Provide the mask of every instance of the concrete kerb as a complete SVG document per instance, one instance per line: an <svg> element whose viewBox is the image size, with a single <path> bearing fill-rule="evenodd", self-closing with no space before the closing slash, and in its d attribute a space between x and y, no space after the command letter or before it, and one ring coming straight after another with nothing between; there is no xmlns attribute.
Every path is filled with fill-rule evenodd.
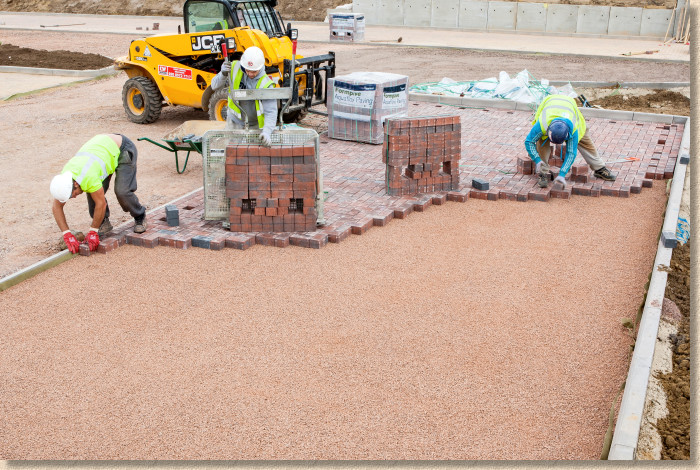
<svg viewBox="0 0 700 470"><path fill-rule="evenodd" d="M70 253L67 249L62 251L21 270L0 279L0 292L5 290L50 268L79 255ZM146 212L146 214L150 214L164 208L166 205L173 204L202 190L203 186L186 194ZM129 221L121 224L112 230L120 230L125 228L133 222Z"/></svg>
<svg viewBox="0 0 700 470"><path fill-rule="evenodd" d="M673 238L675 243L675 232L683 190L687 165L680 164L680 158L675 169L663 226L644 307L631 362L612 440L608 460L634 460L639 437L654 353L657 339L659 325L668 276L666 269L670 264L674 243L668 243L666 237L672 228ZM690 138L690 119L686 118L683 138L680 153L689 152Z"/></svg>
<svg viewBox="0 0 700 470"><path fill-rule="evenodd" d="M91 70L73 70L59 69L41 68L12 66L0 66L0 73L20 73L36 75L48 75L52 76L56 75L61 76L90 77L95 77L119 73L118 72L113 65L101 69Z"/></svg>

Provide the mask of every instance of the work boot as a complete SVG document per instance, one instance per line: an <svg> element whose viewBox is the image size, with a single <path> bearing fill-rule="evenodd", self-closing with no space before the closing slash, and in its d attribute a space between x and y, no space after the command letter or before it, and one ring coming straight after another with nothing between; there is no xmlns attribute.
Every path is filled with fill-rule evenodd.
<svg viewBox="0 0 700 470"><path fill-rule="evenodd" d="M147 223L144 214L144 216L139 219L141 220L135 219L134 232L137 233L143 233L146 231L147 227Z"/></svg>
<svg viewBox="0 0 700 470"><path fill-rule="evenodd" d="M539 172L538 175L538 186L541 188L546 188L548 185L549 181L549 177L548 173L544 172Z"/></svg>
<svg viewBox="0 0 700 470"><path fill-rule="evenodd" d="M98 236L101 238L105 236L110 232L112 231L113 227L110 221L109 222L109 218L105 217L98 230Z"/></svg>
<svg viewBox="0 0 700 470"><path fill-rule="evenodd" d="M615 181L616 177L616 176L612 174L610 170L606 167L605 166L593 172L595 177L603 179L607 181Z"/></svg>

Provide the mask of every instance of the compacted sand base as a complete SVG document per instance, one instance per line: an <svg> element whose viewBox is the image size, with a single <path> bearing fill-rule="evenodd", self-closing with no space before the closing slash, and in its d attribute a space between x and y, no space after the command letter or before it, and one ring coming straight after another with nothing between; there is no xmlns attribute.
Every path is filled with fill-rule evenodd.
<svg viewBox="0 0 700 470"><path fill-rule="evenodd" d="M598 459L610 406L627 372L630 340L621 319L635 316L653 262L665 200L663 183L628 199L575 197L546 203L474 200L437 206L320 250L255 246L247 251L122 247L110 254L78 257L0 294L0 377L1 459Z"/></svg>

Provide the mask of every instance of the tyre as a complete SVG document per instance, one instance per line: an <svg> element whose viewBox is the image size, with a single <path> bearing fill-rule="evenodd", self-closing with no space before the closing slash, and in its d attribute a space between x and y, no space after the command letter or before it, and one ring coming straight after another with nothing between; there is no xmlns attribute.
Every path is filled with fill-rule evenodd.
<svg viewBox="0 0 700 470"><path fill-rule="evenodd" d="M226 119L226 114L228 110L228 86L218 90L211 95L208 106L208 112L210 120L225 121Z"/></svg>
<svg viewBox="0 0 700 470"><path fill-rule="evenodd" d="M283 115L283 123L297 123L304 119L309 111L305 108L289 111Z"/></svg>
<svg viewBox="0 0 700 470"><path fill-rule="evenodd" d="M123 87L122 94L123 105L127 116L129 120L135 123L144 124L152 123L159 118L161 111L163 98L155 83L149 78L142 76L137 76L126 81Z"/></svg>

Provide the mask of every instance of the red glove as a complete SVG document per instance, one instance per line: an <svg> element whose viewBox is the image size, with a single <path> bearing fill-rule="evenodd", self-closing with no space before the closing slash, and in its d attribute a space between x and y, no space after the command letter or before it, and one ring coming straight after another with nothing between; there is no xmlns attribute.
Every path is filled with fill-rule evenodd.
<svg viewBox="0 0 700 470"><path fill-rule="evenodd" d="M74 235L70 231L66 231L63 235L64 240L69 251L74 254L78 253L80 244Z"/></svg>
<svg viewBox="0 0 700 470"><path fill-rule="evenodd" d="M86 238L89 248L90 251L95 251L99 245L99 237L98 233L95 229L91 228Z"/></svg>

